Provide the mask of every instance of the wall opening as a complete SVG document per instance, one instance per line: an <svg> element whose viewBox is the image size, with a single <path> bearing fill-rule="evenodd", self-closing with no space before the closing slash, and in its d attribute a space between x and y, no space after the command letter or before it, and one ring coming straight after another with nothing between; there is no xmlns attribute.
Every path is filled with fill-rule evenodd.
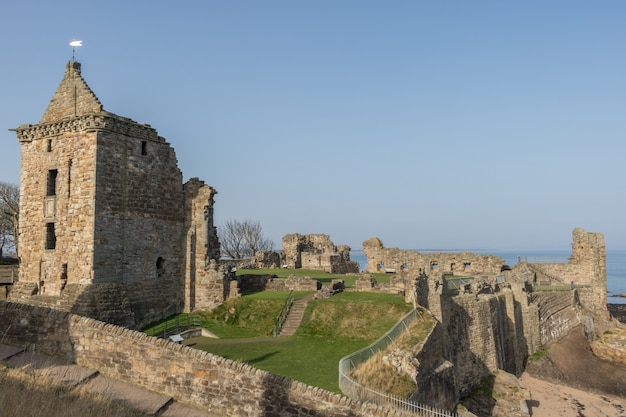
<svg viewBox="0 0 626 417"><path fill-rule="evenodd" d="M147 155L147 141L142 141L141 144L141 155Z"/></svg>
<svg viewBox="0 0 626 417"><path fill-rule="evenodd" d="M52 141L53 140L49 139L47 141L47 146L46 150L47 152L51 152L52 150Z"/></svg>
<svg viewBox="0 0 626 417"><path fill-rule="evenodd" d="M46 234L45 249L49 250L53 250L56 249L56 243L55 224L53 223L47 223L46 226Z"/></svg>
<svg viewBox="0 0 626 417"><path fill-rule="evenodd" d="M156 261L156 271L157 277L161 277L163 275L164 271L164 262L165 262L164 258L160 257L158 257Z"/></svg>
<svg viewBox="0 0 626 417"><path fill-rule="evenodd" d="M49 196L55 196L56 194L56 182L58 174L58 170L57 169L53 169L48 171L47 182L46 195Z"/></svg>
<svg viewBox="0 0 626 417"><path fill-rule="evenodd" d="M434 270L432 271L437 270L438 270L438 263L436 262L431 262L431 266L430 264L431 270Z"/></svg>

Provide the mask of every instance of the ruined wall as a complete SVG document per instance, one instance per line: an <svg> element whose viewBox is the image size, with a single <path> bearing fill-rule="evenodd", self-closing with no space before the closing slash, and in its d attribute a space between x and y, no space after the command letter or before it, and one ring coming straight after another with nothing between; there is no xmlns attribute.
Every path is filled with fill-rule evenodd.
<svg viewBox="0 0 626 417"><path fill-rule="evenodd" d="M415 356L417 365L414 376L417 386L417 390L411 397L412 400L422 404L428 404L435 407L443 409L450 410L454 408L460 399L460 394L456 387L454 379L454 364L444 358L445 344L445 335L442 323L438 322L425 340Z"/></svg>
<svg viewBox="0 0 626 417"><path fill-rule="evenodd" d="M376 237L363 242L364 252L367 258L368 272L383 272L387 271L398 272L404 271L416 274L422 273L433 274L473 275L480 274L494 275L500 273L501 268L504 264L504 259L491 255L481 255L468 252L454 253L442 252L425 254L417 251L403 250L396 248L385 248L381 240Z"/></svg>
<svg viewBox="0 0 626 417"><path fill-rule="evenodd" d="M214 197L218 192L197 178L192 178L184 185L185 201L185 238L184 305L184 311L209 310L220 304L224 301L226 284L228 280L224 271L219 265L220 251L220 246L217 234L217 228L213 222L214 217L213 213Z"/></svg>
<svg viewBox="0 0 626 417"><path fill-rule="evenodd" d="M322 286L320 282L310 277L306 277L291 275L286 278L278 278L272 275L258 275L250 274L248 275L241 275L237 276L238 286L238 291L241 293L252 291L318 291Z"/></svg>
<svg viewBox="0 0 626 417"><path fill-rule="evenodd" d="M597 233L590 233L581 228L576 228L573 232L572 252L569 262L565 264L532 264L533 269L543 272L550 280L554 280L559 283L568 285L573 282L576 287L583 287L579 292L581 304L602 318L608 318L606 280L606 252L603 234ZM538 279L541 280L541 272Z"/></svg>
<svg viewBox="0 0 626 417"><path fill-rule="evenodd" d="M575 291L543 291L534 293L531 296L532 302L537 305L539 324L538 328L540 346L544 346L568 333L573 328L581 323L578 313L577 299L577 295Z"/></svg>
<svg viewBox="0 0 626 417"><path fill-rule="evenodd" d="M355 290L361 292L379 292L392 294L405 295L406 287L406 280L409 278L398 275L391 275L389 283L380 283L370 274L363 274L359 279L355 281ZM409 302L412 300L406 300Z"/></svg>
<svg viewBox="0 0 626 417"><path fill-rule="evenodd" d="M288 268L297 269L303 269L320 270L335 274L354 273L359 273L359 264L355 261L350 261L350 247L346 245L335 246L328 235L322 234L310 234L306 235L294 234L288 234L283 237L282 244L283 248L281 258L284 263Z"/></svg>
<svg viewBox="0 0 626 417"><path fill-rule="evenodd" d="M405 414L370 404L354 401L340 395L253 368L248 365L229 360L168 341L80 316L30 305L0 302L0 327L3 331L3 343L13 343L36 351L61 357L85 367L97 370L104 375L171 396L178 401L195 405L216 414L237 417L280 415L328 417L350 416L355 417L405 417Z"/></svg>
<svg viewBox="0 0 626 417"><path fill-rule="evenodd" d="M255 265L259 268L264 269L272 269L281 268L283 264L280 253L273 251L265 250L255 252L254 261Z"/></svg>

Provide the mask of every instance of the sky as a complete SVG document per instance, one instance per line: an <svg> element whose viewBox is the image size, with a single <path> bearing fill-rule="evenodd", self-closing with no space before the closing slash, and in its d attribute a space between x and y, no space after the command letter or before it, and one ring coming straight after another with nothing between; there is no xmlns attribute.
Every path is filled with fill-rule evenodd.
<svg viewBox="0 0 626 417"><path fill-rule="evenodd" d="M364 240L378 236L385 246L406 249L495 250L570 249L574 227L604 234L607 249L626 249L626 163L626 2L620 0L586 1L370 1L366 0L264 1L25 1L4 2L0 7L0 181L19 184L20 148L13 127L37 123L63 76L66 62L72 59L71 40L83 40L74 57L82 64L82 75L107 111L153 126L174 148L185 180L197 176L217 189L214 220L218 226L229 220L260 222L265 235L279 248L285 233L327 233L333 242L360 251Z"/></svg>

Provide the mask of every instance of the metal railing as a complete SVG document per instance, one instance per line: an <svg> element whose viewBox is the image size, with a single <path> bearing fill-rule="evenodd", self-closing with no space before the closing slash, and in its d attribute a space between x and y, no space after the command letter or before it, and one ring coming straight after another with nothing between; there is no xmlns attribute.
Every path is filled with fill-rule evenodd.
<svg viewBox="0 0 626 417"><path fill-rule="evenodd" d="M167 338L172 335L180 333L191 328L201 327L202 321L200 317L193 315L188 315L186 316L179 316L172 320L168 320L152 328L147 334L158 337Z"/></svg>
<svg viewBox="0 0 626 417"><path fill-rule="evenodd" d="M376 341L370 345L341 359L339 363L339 386L342 392L347 396L353 399L364 402L369 402L378 405L391 407L425 417L456 417L457 413L439 409L425 405L391 394L383 392L364 386L349 376L350 371L391 344L395 340L406 330L411 323L421 316L420 310L414 309L406 315L384 335Z"/></svg>
<svg viewBox="0 0 626 417"><path fill-rule="evenodd" d="M569 263L570 259L568 256L518 256L518 263L525 263L548 264L554 264Z"/></svg>
<svg viewBox="0 0 626 417"><path fill-rule="evenodd" d="M276 320L273 331L273 335L276 337L279 334L293 304L294 298L294 291L292 290L289 295L287 300L280 314Z"/></svg>

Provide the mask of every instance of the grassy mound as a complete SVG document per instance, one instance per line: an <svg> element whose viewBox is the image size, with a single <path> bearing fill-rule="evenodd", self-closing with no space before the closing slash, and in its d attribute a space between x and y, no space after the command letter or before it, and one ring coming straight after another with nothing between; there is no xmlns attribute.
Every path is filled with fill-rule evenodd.
<svg viewBox="0 0 626 417"><path fill-rule="evenodd" d="M212 328L235 326L239 334L256 332L259 336L247 338L224 338L220 339L196 338L185 341L195 348L203 350L231 359L247 363L255 367L332 391L340 392L338 384L338 363L341 358L370 344L389 330L411 307L400 297L388 294L344 292L327 299L310 301L302 324L293 337L258 337L272 333L269 322L260 318L279 314L283 301L273 308L273 313L260 313L270 305L269 300L279 298L279 294L270 291L247 295L233 300L210 313L203 314L203 319L220 321L211 323Z"/></svg>

